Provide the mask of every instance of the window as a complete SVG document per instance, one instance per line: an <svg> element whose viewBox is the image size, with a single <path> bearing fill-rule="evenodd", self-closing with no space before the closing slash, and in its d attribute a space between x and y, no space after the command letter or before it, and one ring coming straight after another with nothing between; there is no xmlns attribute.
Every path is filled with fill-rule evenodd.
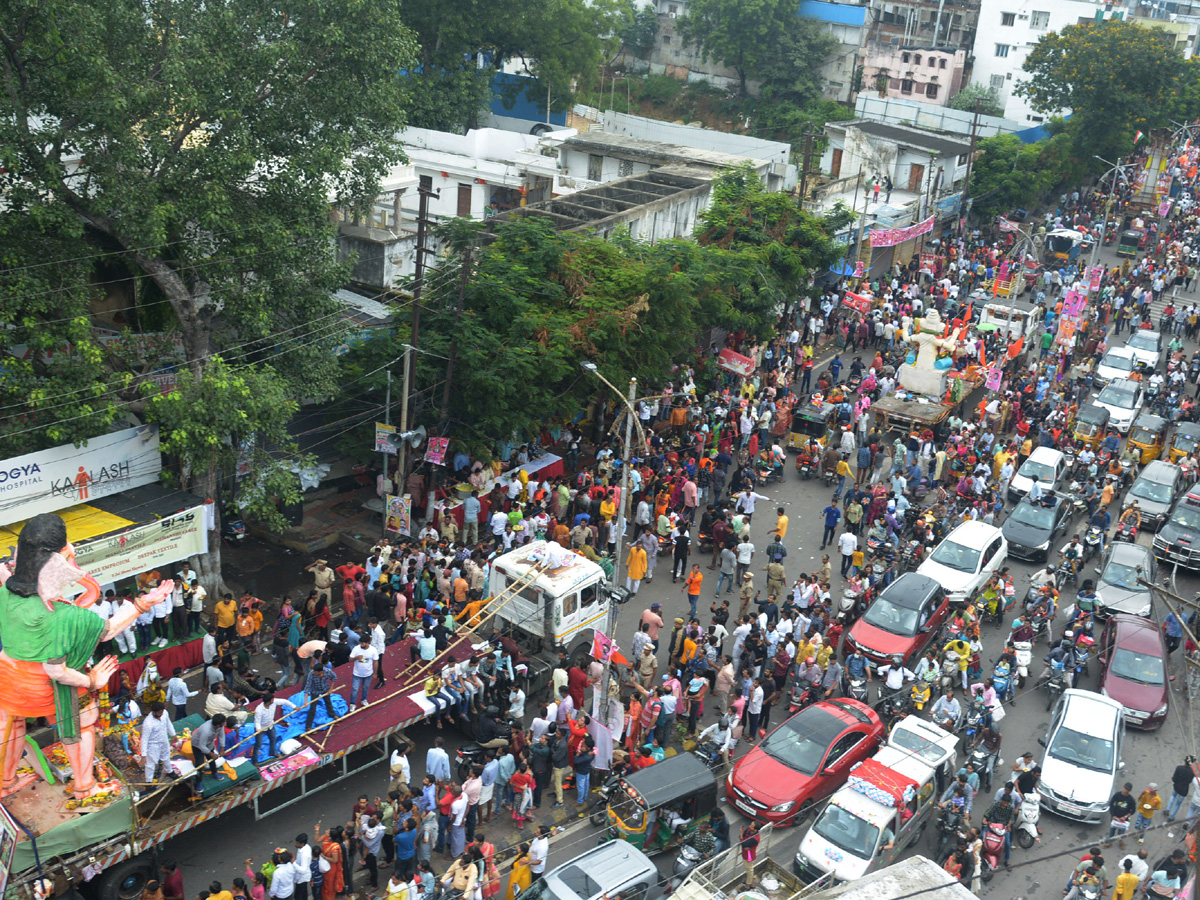
<svg viewBox="0 0 1200 900"><path fill-rule="evenodd" d="M1011 27L1015 25L1015 13L1002 13L1002 18L1001 25L1007 27Z"/></svg>
<svg viewBox="0 0 1200 900"><path fill-rule="evenodd" d="M581 603L581 607L586 608L592 605L597 600L597 589L595 585L591 585L581 589L580 593Z"/></svg>
<svg viewBox="0 0 1200 900"><path fill-rule="evenodd" d="M939 69L947 69L947 59L943 58L939 60Z"/></svg>
<svg viewBox="0 0 1200 900"><path fill-rule="evenodd" d="M990 87L995 90L999 91L1004 87L1005 77L1002 75L992 75L990 78Z"/></svg>
<svg viewBox="0 0 1200 900"><path fill-rule="evenodd" d="M901 79L901 92L905 94L909 94L913 93L913 81L909 79Z"/></svg>
<svg viewBox="0 0 1200 900"><path fill-rule="evenodd" d="M957 157L956 162L956 166L960 167L966 165L967 161L967 154L962 154Z"/></svg>
<svg viewBox="0 0 1200 900"><path fill-rule="evenodd" d="M1006 44L995 44L995 56L1003 58L1009 56L1010 45Z"/></svg>
<svg viewBox="0 0 1200 900"><path fill-rule="evenodd" d="M938 84L929 83L926 88L926 96L929 98L936 98L938 94Z"/></svg>
<svg viewBox="0 0 1200 900"><path fill-rule="evenodd" d="M902 55L902 63L910 63L910 54L905 51Z"/></svg>
<svg viewBox="0 0 1200 900"><path fill-rule="evenodd" d="M662 35L662 42L664 45L668 45L671 43L671 39L670 35Z"/></svg>
<svg viewBox="0 0 1200 900"><path fill-rule="evenodd" d="M1031 11L1030 24L1031 29L1040 31L1048 29L1050 15L1049 11L1041 11L1036 10Z"/></svg>
<svg viewBox="0 0 1200 900"><path fill-rule="evenodd" d="M922 59L920 54L914 54L913 61L914 65L920 65Z"/></svg>
<svg viewBox="0 0 1200 900"><path fill-rule="evenodd" d="M572 593L562 597L563 617L574 615L578 608L578 594Z"/></svg>
<svg viewBox="0 0 1200 900"><path fill-rule="evenodd" d="M668 10L669 14L677 14L678 8L676 4L668 4Z"/></svg>
<svg viewBox="0 0 1200 900"><path fill-rule="evenodd" d="M432 191L432 176L426 175L419 175L419 191Z"/></svg>
<svg viewBox="0 0 1200 900"><path fill-rule="evenodd" d="M589 154L588 159L588 172L587 176L588 180L597 182L602 180L602 170L604 157L596 154Z"/></svg>

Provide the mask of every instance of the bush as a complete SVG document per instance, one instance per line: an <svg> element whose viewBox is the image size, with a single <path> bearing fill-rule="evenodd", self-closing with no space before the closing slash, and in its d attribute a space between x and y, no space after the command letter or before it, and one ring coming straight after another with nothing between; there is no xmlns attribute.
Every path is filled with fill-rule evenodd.
<svg viewBox="0 0 1200 900"><path fill-rule="evenodd" d="M643 80L639 97L643 101L664 105L674 102L683 90L684 82L667 75L649 75Z"/></svg>

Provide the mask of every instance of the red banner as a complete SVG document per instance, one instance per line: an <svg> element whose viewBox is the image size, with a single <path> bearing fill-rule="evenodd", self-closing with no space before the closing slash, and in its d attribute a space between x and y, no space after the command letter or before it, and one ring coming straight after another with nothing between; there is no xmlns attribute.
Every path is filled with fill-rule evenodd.
<svg viewBox="0 0 1200 900"><path fill-rule="evenodd" d="M718 357L720 366L743 377L748 377L752 375L755 369L755 364L753 359L728 348L724 348L720 352Z"/></svg>
<svg viewBox="0 0 1200 900"><path fill-rule="evenodd" d="M862 295L851 292L846 292L842 302L846 306L864 314L870 311L872 302L870 298Z"/></svg>
<svg viewBox="0 0 1200 900"><path fill-rule="evenodd" d="M1006 219L1003 217L998 217L998 227L1001 232L1017 232L1019 229L1019 225Z"/></svg>

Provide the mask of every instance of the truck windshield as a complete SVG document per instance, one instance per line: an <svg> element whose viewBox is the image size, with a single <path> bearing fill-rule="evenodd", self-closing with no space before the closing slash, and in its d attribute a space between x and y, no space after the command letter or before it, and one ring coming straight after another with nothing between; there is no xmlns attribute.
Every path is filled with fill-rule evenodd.
<svg viewBox="0 0 1200 900"><path fill-rule="evenodd" d="M850 812L831 803L813 826L816 833L838 847L862 859L870 859L873 855L880 833L880 829Z"/></svg>

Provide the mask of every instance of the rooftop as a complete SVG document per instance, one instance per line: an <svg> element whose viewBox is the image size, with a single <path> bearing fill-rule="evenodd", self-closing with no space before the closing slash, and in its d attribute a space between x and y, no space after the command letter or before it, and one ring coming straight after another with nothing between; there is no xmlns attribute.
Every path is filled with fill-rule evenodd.
<svg viewBox="0 0 1200 900"><path fill-rule="evenodd" d="M827 123L826 129L845 133L847 129L854 128L866 135L883 139L904 147L932 153L940 156L963 155L970 150L970 140L966 137L959 137L946 133L940 133L914 127L882 123L866 119L857 119L848 121Z"/></svg>
<svg viewBox="0 0 1200 900"><path fill-rule="evenodd" d="M732 167L747 162L747 157L714 150L709 150L626 135L606 132L587 132L570 137L563 141L563 146L613 156L635 159L654 165L695 165L716 168Z"/></svg>

